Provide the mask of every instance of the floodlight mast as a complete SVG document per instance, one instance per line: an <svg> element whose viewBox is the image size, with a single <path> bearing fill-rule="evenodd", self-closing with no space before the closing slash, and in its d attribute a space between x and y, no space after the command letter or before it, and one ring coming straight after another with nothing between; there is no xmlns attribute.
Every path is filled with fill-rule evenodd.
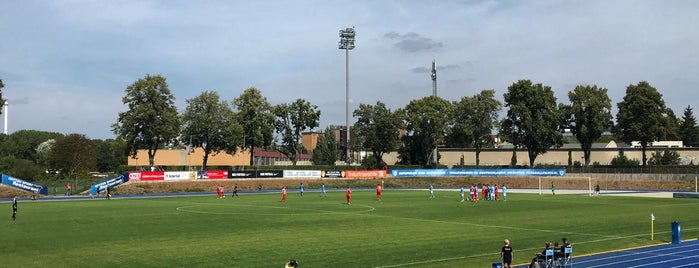
<svg viewBox="0 0 699 268"><path fill-rule="evenodd" d="M339 33L340 39L338 47L340 49L344 49L346 53L346 162L348 165L351 163L350 150L350 106L349 73L349 50L355 49L355 31L353 27L351 28L340 29Z"/></svg>

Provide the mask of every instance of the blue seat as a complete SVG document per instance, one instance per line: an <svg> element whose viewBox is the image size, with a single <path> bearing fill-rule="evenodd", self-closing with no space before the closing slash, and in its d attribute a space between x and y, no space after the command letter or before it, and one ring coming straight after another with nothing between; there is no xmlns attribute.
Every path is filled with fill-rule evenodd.
<svg viewBox="0 0 699 268"><path fill-rule="evenodd" d="M560 261L559 267L573 267L572 256L573 251L572 246L567 246L563 248L563 257Z"/></svg>
<svg viewBox="0 0 699 268"><path fill-rule="evenodd" d="M545 252L545 260L544 267L547 268L554 268L554 264L555 260L554 255L554 250L552 249L546 249Z"/></svg>

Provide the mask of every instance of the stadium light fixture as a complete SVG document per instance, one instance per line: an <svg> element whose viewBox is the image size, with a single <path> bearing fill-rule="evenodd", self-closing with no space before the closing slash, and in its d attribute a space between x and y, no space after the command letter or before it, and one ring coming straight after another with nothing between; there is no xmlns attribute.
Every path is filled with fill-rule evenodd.
<svg viewBox="0 0 699 268"><path fill-rule="evenodd" d="M340 40L338 46L339 49L344 49L346 53L346 161L348 165L351 163L350 154L350 106L349 73L349 50L355 49L355 36L356 36L354 28L347 28L339 30L339 34Z"/></svg>

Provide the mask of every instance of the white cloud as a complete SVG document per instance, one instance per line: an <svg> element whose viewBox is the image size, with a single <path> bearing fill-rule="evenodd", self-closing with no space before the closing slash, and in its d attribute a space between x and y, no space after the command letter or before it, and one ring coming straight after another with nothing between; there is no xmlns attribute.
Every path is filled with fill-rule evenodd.
<svg viewBox="0 0 699 268"><path fill-rule="evenodd" d="M438 62L438 93L451 101L490 87L501 97L509 85L520 79L529 79L552 86L561 102L567 101L567 92L579 83L594 84L607 88L614 103L621 101L626 86L645 79L660 90L669 106L678 114L697 97L699 58L696 53L699 41L693 26L699 24L699 5L693 1L445 1L432 2L400 1L209 1L205 2L68 0L64 1L9 1L0 10L0 60L0 77L5 82L4 95L18 105L10 109L10 130L23 128L82 133L95 138L112 138L110 126L118 117L124 88L146 74L161 74L166 76L179 105L206 90L217 90L226 101L235 98L248 86L259 87L272 103L289 102L302 97L321 107L321 125L345 123L345 55L337 46L339 29L354 26L357 32L356 49L350 51L350 88L353 109L361 103L383 102L393 109L401 107L410 101L431 94L431 82L428 73L432 59Z"/></svg>

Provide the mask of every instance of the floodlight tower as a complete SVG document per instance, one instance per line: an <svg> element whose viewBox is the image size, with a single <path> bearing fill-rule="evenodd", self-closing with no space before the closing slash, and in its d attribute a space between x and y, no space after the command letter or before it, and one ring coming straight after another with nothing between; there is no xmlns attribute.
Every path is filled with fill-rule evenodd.
<svg viewBox="0 0 699 268"><path fill-rule="evenodd" d="M433 96L437 96L437 83L436 62L434 59L432 63L431 74L431 78L433 82Z"/></svg>
<svg viewBox="0 0 699 268"><path fill-rule="evenodd" d="M433 60L431 68L431 77L433 84L433 96L437 98L437 73L436 62L437 61ZM437 146L436 144L432 154L433 156L433 160L435 164L435 168L438 168L438 151Z"/></svg>
<svg viewBox="0 0 699 268"><path fill-rule="evenodd" d="M3 132L6 136L8 133L8 111L9 101L6 100L5 102L4 109L4 130Z"/></svg>
<svg viewBox="0 0 699 268"><path fill-rule="evenodd" d="M350 111L349 74L349 50L355 49L355 32L354 28L346 28L340 30L339 33L340 39L338 47L340 49L344 49L346 53L346 160L347 164L351 164L350 155Z"/></svg>

